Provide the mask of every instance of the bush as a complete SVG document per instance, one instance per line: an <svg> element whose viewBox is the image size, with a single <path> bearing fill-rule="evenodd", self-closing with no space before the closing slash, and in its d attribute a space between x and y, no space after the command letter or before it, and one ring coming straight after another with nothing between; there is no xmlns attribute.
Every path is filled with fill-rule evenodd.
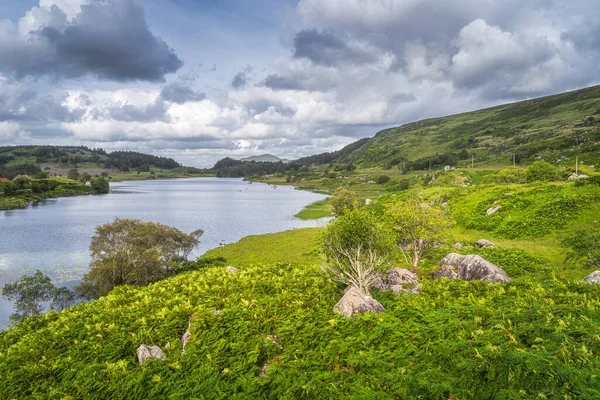
<svg viewBox="0 0 600 400"><path fill-rule="evenodd" d="M355 194L351 191L342 187L338 187L332 195L331 200L332 211L335 216L342 216L345 212L354 210L354 209L358 208L358 202Z"/></svg>
<svg viewBox="0 0 600 400"><path fill-rule="evenodd" d="M502 184L517 183L521 184L527 182L528 178L527 170L520 168L511 167L501 170L497 174L488 175L483 178L483 183L498 183Z"/></svg>
<svg viewBox="0 0 600 400"><path fill-rule="evenodd" d="M541 160L534 163L526 169L527 182L543 181L547 182L551 181L555 181L560 179L560 172L558 168L549 163L545 161Z"/></svg>
<svg viewBox="0 0 600 400"><path fill-rule="evenodd" d="M376 179L376 183L381 185L387 183L390 179L391 178L387 175L379 175Z"/></svg>

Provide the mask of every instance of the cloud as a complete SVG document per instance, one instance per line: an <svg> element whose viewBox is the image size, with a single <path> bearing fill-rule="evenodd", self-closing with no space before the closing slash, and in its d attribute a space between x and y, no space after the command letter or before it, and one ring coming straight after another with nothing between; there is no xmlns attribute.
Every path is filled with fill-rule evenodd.
<svg viewBox="0 0 600 400"><path fill-rule="evenodd" d="M235 75L231 83L231 87L235 89L240 89L245 87L249 81L250 79L250 74L253 70L253 67L251 65L247 65L244 69L245 70L241 71Z"/></svg>
<svg viewBox="0 0 600 400"><path fill-rule="evenodd" d="M315 29L299 30L294 39L294 47L293 58L306 58L317 64L329 66L344 62L357 63L374 61L374 57L362 49L352 48L346 43L329 32L323 32Z"/></svg>
<svg viewBox="0 0 600 400"><path fill-rule="evenodd" d="M17 26L5 20L0 26L0 71L18 79L29 77L37 78L46 77L57 80L68 78L78 78L90 75L102 79L125 82L130 81L163 82L166 74L176 72L184 65L173 49L151 32L146 22L145 13L140 0L94 0L90 2L74 1L51 1L45 0L37 7L32 8L19 22Z"/></svg>
<svg viewBox="0 0 600 400"><path fill-rule="evenodd" d="M161 91L161 98L167 101L174 102L172 103L182 104L187 102L200 101L204 100L206 98L206 94L204 93L195 92L192 88L181 83L171 83L163 87Z"/></svg>

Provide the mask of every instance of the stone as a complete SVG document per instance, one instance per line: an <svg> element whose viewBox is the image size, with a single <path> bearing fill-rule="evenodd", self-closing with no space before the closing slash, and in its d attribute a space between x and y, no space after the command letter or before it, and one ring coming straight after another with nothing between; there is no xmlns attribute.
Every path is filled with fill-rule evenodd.
<svg viewBox="0 0 600 400"><path fill-rule="evenodd" d="M587 179L589 175L583 174L574 173L568 177L568 180L583 179Z"/></svg>
<svg viewBox="0 0 600 400"><path fill-rule="evenodd" d="M486 215L488 215L488 216L493 214L500 210L503 207L501 206L497 206L495 207L491 207L486 211Z"/></svg>
<svg viewBox="0 0 600 400"><path fill-rule="evenodd" d="M358 289L354 287L350 287L345 293L341 300L335 305L333 310L347 318L359 313L373 312L378 313L386 311L384 307L370 296L363 293Z"/></svg>
<svg viewBox="0 0 600 400"><path fill-rule="evenodd" d="M454 248L458 249L462 249L463 247L463 246L460 242L456 242L454 245Z"/></svg>
<svg viewBox="0 0 600 400"><path fill-rule="evenodd" d="M481 248L490 247L495 247L495 244L488 240L484 239L480 239L474 244L477 246Z"/></svg>
<svg viewBox="0 0 600 400"><path fill-rule="evenodd" d="M238 272L238 269L232 266L228 266L226 269L226 272L232 274L234 274Z"/></svg>
<svg viewBox="0 0 600 400"><path fill-rule="evenodd" d="M182 354L186 353L185 352L185 348L192 336L191 331L192 326L192 322L197 318L193 315L189 317L188 323L188 327L186 331L181 338L182 346Z"/></svg>
<svg viewBox="0 0 600 400"><path fill-rule="evenodd" d="M451 279L460 279L468 281L473 280L481 280L496 283L504 283L508 282L512 279L507 275L505 271L478 255L462 255L455 253L451 253L444 258L439 264L441 268L439 273L435 274L434 278L438 279L444 277Z"/></svg>
<svg viewBox="0 0 600 400"><path fill-rule="evenodd" d="M165 360L166 358L165 354L159 346L150 346L143 344L136 351L138 359L140 365L143 365L149 358L153 358L161 360Z"/></svg>
<svg viewBox="0 0 600 400"><path fill-rule="evenodd" d="M444 172L449 172L451 170L451 166L447 165L444 167Z"/></svg>
<svg viewBox="0 0 600 400"><path fill-rule="evenodd" d="M171 348L171 343L169 342L167 342L166 346L165 344L165 349L167 350Z"/></svg>
<svg viewBox="0 0 600 400"><path fill-rule="evenodd" d="M382 276L371 286L382 291L393 291L397 294L401 293L414 294L418 293L421 290L415 274L406 269L400 268L393 268L382 274Z"/></svg>
<svg viewBox="0 0 600 400"><path fill-rule="evenodd" d="M369 205L373 203L373 200L371 199L366 199L365 201L365 205Z"/></svg>
<svg viewBox="0 0 600 400"><path fill-rule="evenodd" d="M593 272L584 278L583 277L583 281L590 283L599 284L600 282L600 270L598 270Z"/></svg>
<svg viewBox="0 0 600 400"><path fill-rule="evenodd" d="M260 377L265 377L268 373L268 369L270 364L269 362L265 362L263 365L259 374Z"/></svg>

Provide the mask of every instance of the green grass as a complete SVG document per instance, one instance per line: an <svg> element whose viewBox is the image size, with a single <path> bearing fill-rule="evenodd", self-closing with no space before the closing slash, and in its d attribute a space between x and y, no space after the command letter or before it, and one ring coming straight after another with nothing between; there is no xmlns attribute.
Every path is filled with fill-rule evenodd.
<svg viewBox="0 0 600 400"><path fill-rule="evenodd" d="M312 220L330 216L332 215L332 209L328 198L324 200L321 200L306 206L303 210L296 214L295 217L304 220Z"/></svg>
<svg viewBox="0 0 600 400"><path fill-rule="evenodd" d="M246 237L235 243L210 250L201 258L223 257L229 265L237 266L244 265L242 266L260 263L316 263L320 261L318 253L319 236L323 233L323 228L305 228L287 231L279 233L253 236Z"/></svg>

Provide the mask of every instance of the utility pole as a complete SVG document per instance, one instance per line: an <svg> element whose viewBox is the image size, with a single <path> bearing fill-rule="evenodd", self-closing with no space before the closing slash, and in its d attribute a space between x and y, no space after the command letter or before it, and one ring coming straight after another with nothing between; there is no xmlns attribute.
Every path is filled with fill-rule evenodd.
<svg viewBox="0 0 600 400"><path fill-rule="evenodd" d="M513 155L513 167L517 168L516 167L516 158L514 153Z"/></svg>
<svg viewBox="0 0 600 400"><path fill-rule="evenodd" d="M576 174L578 174L578 156L576 156Z"/></svg>
<svg viewBox="0 0 600 400"><path fill-rule="evenodd" d="M472 154L472 170L474 167L474 154Z"/></svg>

